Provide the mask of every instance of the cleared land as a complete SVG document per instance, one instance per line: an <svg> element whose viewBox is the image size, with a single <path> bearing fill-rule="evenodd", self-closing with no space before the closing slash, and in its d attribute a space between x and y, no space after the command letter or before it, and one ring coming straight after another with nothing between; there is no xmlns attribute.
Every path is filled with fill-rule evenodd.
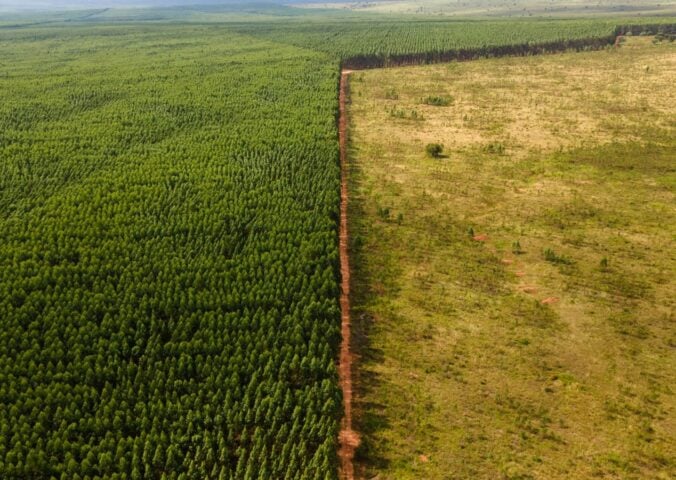
<svg viewBox="0 0 676 480"><path fill-rule="evenodd" d="M354 408L363 442L358 452L366 478L392 479L521 478L672 478L676 473L674 398L676 330L674 326L676 139L676 46L636 37L609 51L355 72L351 78L350 155L354 349L361 355ZM447 157L436 159L425 157L425 144L442 142Z"/></svg>

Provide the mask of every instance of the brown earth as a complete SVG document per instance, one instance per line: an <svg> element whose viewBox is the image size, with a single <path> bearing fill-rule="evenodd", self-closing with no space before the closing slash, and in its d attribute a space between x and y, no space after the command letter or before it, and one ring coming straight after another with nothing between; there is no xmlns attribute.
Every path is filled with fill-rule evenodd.
<svg viewBox="0 0 676 480"><path fill-rule="evenodd" d="M339 250L341 273L341 295L340 299L341 313L341 327L342 339L339 363L339 380L343 395L344 411L339 438L340 445L338 453L340 462L340 478L346 480L354 480L354 456L355 450L359 443L359 437L352 427L352 377L351 370L353 358L350 348L350 335L351 331L350 312L350 270L348 252L349 239L347 221L348 190L347 177L347 134L346 103L348 75L352 72L344 69L341 73L339 100L339 134L341 177L341 196L339 246Z"/></svg>

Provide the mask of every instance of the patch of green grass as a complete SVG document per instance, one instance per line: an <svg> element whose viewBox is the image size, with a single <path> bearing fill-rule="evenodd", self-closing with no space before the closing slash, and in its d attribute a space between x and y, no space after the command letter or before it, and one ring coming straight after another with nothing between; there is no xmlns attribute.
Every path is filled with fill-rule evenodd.
<svg viewBox="0 0 676 480"><path fill-rule="evenodd" d="M544 258L546 261L554 264L571 265L574 263L570 258L563 255L558 254L550 248L546 248L543 253Z"/></svg>
<svg viewBox="0 0 676 480"><path fill-rule="evenodd" d="M584 147L567 151L558 157L560 161L575 164L586 164L605 170L609 175L634 171L655 176L662 175L670 177L672 181L676 179L676 165L673 154L673 144L670 142L659 144L651 142L614 142L592 148ZM659 130L657 131L647 132L646 136L655 136L657 140L668 140L670 131Z"/></svg>
<svg viewBox="0 0 676 480"><path fill-rule="evenodd" d="M449 96L431 95L421 99L421 103L426 105L435 106L447 106L452 104L453 98Z"/></svg>

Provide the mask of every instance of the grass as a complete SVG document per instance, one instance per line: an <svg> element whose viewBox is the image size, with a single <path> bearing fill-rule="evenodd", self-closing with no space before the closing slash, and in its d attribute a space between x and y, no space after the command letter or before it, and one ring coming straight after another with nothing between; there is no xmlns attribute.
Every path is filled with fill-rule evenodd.
<svg viewBox="0 0 676 480"><path fill-rule="evenodd" d="M673 323L676 264L674 256L676 164L676 91L672 81L676 66L676 45L652 43L650 38L632 38L619 49L538 57L492 59L473 62L355 72L351 77L351 213L355 348L360 355L356 405L363 442L358 454L366 479L485 479L672 478L676 473L674 398L676 330ZM443 143L445 158L431 158L424 154L426 143ZM419 102L424 97L454 98L445 108ZM416 122L391 116L392 111L419 112ZM383 101L394 90L398 98Z"/></svg>

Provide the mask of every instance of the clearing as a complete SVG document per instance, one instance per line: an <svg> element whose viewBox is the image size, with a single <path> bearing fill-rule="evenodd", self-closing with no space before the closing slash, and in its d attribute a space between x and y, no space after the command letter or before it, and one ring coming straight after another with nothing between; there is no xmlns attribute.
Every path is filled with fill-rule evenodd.
<svg viewBox="0 0 676 480"><path fill-rule="evenodd" d="M381 479L470 479L672 478L676 473L674 397L676 330L674 325L676 138L676 45L631 37L620 48L591 52L354 72L350 79L350 205L353 347L359 358L353 402L355 427L363 439L357 453L360 476ZM425 146L433 141L445 145L444 158L425 157Z"/></svg>

